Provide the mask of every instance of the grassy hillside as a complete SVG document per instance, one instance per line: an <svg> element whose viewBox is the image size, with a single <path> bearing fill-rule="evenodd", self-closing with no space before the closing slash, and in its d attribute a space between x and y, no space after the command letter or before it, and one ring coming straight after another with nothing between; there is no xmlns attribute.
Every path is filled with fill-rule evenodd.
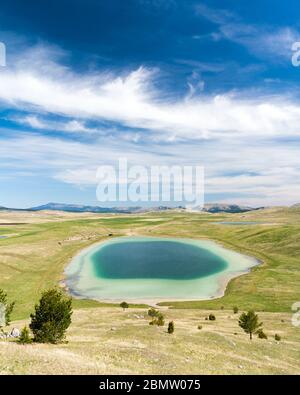
<svg viewBox="0 0 300 395"><path fill-rule="evenodd" d="M135 306L124 312L118 307L88 300L74 300L74 313L72 323L67 336L68 342L60 345L33 345L21 346L11 341L0 340L0 373L24 374L81 373L98 374L153 373L238 374L265 373L278 374L295 374L300 372L300 330L291 324L291 305L300 299L300 209L271 209L241 214L192 214L176 212L154 213L127 216L54 213L0 213L0 236L8 236L0 241L0 285L17 303L13 318L19 320L12 325L20 328L27 322L30 313L42 290L61 283L64 267L79 250L95 242L116 236L133 235L207 238L215 240L230 248L260 258L263 263L247 274L233 280L229 284L224 297L208 301L165 303L171 307L161 306L167 320L175 320L175 332L172 336L166 333L166 327L159 328L148 325L145 306ZM235 304L242 310L253 308L258 311L269 339L264 341L256 338L251 342L238 326L238 316L231 311ZM259 222L251 225L224 225L219 222L242 221ZM214 323L204 319L213 309L217 319ZM282 342L275 342L274 337L275 332L282 336ZM200 331L198 325L204 326Z"/></svg>
<svg viewBox="0 0 300 395"><path fill-rule="evenodd" d="M300 209L271 209L239 214L194 214L170 212L135 215L90 215L55 213L0 213L0 235L10 236L5 239L0 239L0 287L6 290L11 298L17 301L14 319L27 318L42 290L57 284L62 280L64 267L75 254L83 248L95 242L108 238L111 233L115 236L130 235L168 236L213 239L232 249L254 256L262 260L263 264L256 267L249 273L231 281L223 298L209 301L168 303L173 306L184 308L202 308L219 309L222 305L230 309L234 304L244 309L251 307L257 310L272 311L290 311L292 303L300 300L300 269L299 265L300 251ZM260 223L251 225L221 225L221 221L256 221ZM76 301L75 307L99 306L98 302L88 301Z"/></svg>
<svg viewBox="0 0 300 395"><path fill-rule="evenodd" d="M128 309L125 313L119 308L95 308L76 310L73 317L73 322L68 332L68 343L53 346L38 344L23 346L7 341L0 341L0 373L21 374L162 374L300 374L300 330L290 324L290 313L260 313L260 317L264 324L264 329L268 336L268 340L262 340L255 337L251 343L248 336L237 325L238 315L226 310L215 311L216 321L205 321L209 311L171 309L164 311L167 320L175 320L175 332L170 336L166 331L166 325L162 328L150 326L144 309ZM274 340L274 333L280 334L282 339L279 343ZM14 323L20 328L25 322ZM202 330L197 329L198 325L202 325Z"/></svg>

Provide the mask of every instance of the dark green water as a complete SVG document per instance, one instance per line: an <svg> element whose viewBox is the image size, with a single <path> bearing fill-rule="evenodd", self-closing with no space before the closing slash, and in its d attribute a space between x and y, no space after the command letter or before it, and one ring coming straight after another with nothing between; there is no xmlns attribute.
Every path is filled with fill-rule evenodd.
<svg viewBox="0 0 300 395"><path fill-rule="evenodd" d="M132 241L108 244L95 252L91 257L96 277L104 279L158 279L185 280L194 279L203 277L223 271L227 266L226 260L205 248L190 244L174 241L163 241Z"/></svg>

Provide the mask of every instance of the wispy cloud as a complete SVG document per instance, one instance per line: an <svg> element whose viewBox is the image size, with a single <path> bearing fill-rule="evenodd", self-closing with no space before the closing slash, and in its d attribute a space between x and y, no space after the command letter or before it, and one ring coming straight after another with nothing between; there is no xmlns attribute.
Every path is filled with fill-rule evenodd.
<svg viewBox="0 0 300 395"><path fill-rule="evenodd" d="M71 120L64 121L56 121L50 120L46 117L43 117L33 114L31 115L13 117L9 120L11 120L18 123L24 126L28 126L33 129L41 130L56 131L74 133L78 134L83 132L86 133L101 134L103 131L99 128L95 128L87 127L84 122L75 119Z"/></svg>
<svg viewBox="0 0 300 395"><path fill-rule="evenodd" d="M13 119L26 129L3 134L0 146L0 162L2 168L10 169L16 173L38 171L56 180L74 185L96 185L96 166L113 163L125 153L131 164L192 164L203 165L206 170L207 193L245 194L246 198L240 198L239 202L247 204L272 204L293 203L298 200L300 167L299 153L294 144L286 144L275 142L278 137L291 137L299 142L300 105L295 98L283 96L271 97L256 93L245 96L240 92L217 95L206 95L201 85L201 73L191 78L189 94L179 99L166 95L159 85L160 72L142 67L130 72L117 74L109 72L79 74L64 66L57 54L42 48L43 62L40 57L41 50L31 51L30 58L21 53L22 62L16 61L15 66L0 73L0 97L2 107L16 110ZM60 131L62 137L43 135L43 131ZM108 128L89 126L91 122L107 122ZM91 140L84 142L75 139L88 134L93 136ZM38 133L25 133L28 127Z"/></svg>
<svg viewBox="0 0 300 395"><path fill-rule="evenodd" d="M17 62L15 68L0 72L0 98L3 104L16 109L47 114L49 113L71 118L69 123L60 126L66 131L81 132L90 131L84 125L84 120L100 120L117 122L126 127L144 129L153 134L165 135L166 141L170 141L170 137L190 140L207 139L219 139L243 137L287 135L299 135L300 105L295 101L283 96L269 97L255 93L255 97L244 97L238 92L220 95L208 96L202 94L203 84L202 80L190 81L189 95L179 100L166 97L165 92L158 89L159 71L141 67L124 75L115 75L104 73L82 75L75 73L50 58L49 63L45 60L48 71L46 75L40 72L42 67L39 58L39 67L35 68L36 62L27 64L25 68ZM46 124L37 117L32 116L23 120L38 129L56 127L50 123Z"/></svg>
<svg viewBox="0 0 300 395"><path fill-rule="evenodd" d="M22 133L24 134L12 136L0 144L0 159L1 168L10 168L11 175L23 173L22 178L26 177L25 172L30 175L38 170L42 177L49 176L64 183L80 186L93 186L97 185L96 172L98 166L104 164L116 165L119 158L123 156L125 151L130 164L165 165L184 165L189 164L204 165L206 174L206 194L241 195L244 198L235 198L234 201L244 204L263 205L296 203L299 197L300 189L299 183L300 169L298 150L295 145L271 144L270 140L254 142L247 145L242 141L236 141L232 143L209 141L200 146L195 144L173 144L169 146L164 146L152 144L146 146L103 139L93 143L86 143L70 141L59 138L49 137ZM232 197L221 201L232 201ZM18 151L18 160L15 159Z"/></svg>
<svg viewBox="0 0 300 395"><path fill-rule="evenodd" d="M267 59L272 61L275 63L283 60L285 61L291 57L291 44L300 39L300 34L294 27L288 26L277 27L271 26L264 26L244 23L238 15L223 9L213 9L204 4L198 4L196 7L196 13L218 26L218 31L216 32L218 39L226 39L246 47L251 53L263 59Z"/></svg>

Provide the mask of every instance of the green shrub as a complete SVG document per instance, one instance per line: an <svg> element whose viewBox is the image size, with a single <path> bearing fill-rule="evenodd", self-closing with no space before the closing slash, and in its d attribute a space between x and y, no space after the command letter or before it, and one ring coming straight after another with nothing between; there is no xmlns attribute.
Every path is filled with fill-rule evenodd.
<svg viewBox="0 0 300 395"><path fill-rule="evenodd" d="M202 325L198 325L197 329L198 327L198 330L200 330L202 329Z"/></svg>
<svg viewBox="0 0 300 395"><path fill-rule="evenodd" d="M163 314L161 313L159 313L156 320L156 325L159 326L164 326L165 323Z"/></svg>
<svg viewBox="0 0 300 395"><path fill-rule="evenodd" d="M71 323L72 307L72 303L71 298L67 297L58 289L54 288L43 292L42 296L38 305L35 306L35 313L31 315L31 319L30 328L34 336L34 341L44 343L56 343L60 342L65 338L65 334L67 329Z"/></svg>
<svg viewBox="0 0 300 395"><path fill-rule="evenodd" d="M267 336L263 330L264 329L260 329L256 332L258 336L258 338L263 339L267 339Z"/></svg>
<svg viewBox="0 0 300 395"><path fill-rule="evenodd" d="M237 306L234 306L233 309L233 313L236 314L237 314L239 310Z"/></svg>
<svg viewBox="0 0 300 395"><path fill-rule="evenodd" d="M175 330L174 326L174 322L172 320L170 323L169 321L168 328L168 333L170 334L174 333L174 328Z"/></svg>
<svg viewBox="0 0 300 395"><path fill-rule="evenodd" d="M154 316L150 315L152 317L152 321L149 322L150 325L164 326L165 323L163 314L160 312L156 310L155 309L155 314ZM151 314L153 313L152 311Z"/></svg>
<svg viewBox="0 0 300 395"><path fill-rule="evenodd" d="M148 317L149 315L152 319L151 325L163 326L164 324L165 323L163 314L159 311L153 308L150 308L148 311Z"/></svg>
<svg viewBox="0 0 300 395"><path fill-rule="evenodd" d="M148 311L148 316L153 317L151 318L157 317L157 316L159 312L159 311L153 308L150 308Z"/></svg>
<svg viewBox="0 0 300 395"><path fill-rule="evenodd" d="M276 341L280 341L281 340L281 336L279 334L275 334L274 337Z"/></svg>
<svg viewBox="0 0 300 395"><path fill-rule="evenodd" d="M29 330L27 326L26 327L25 325L20 334L19 340L18 338L18 343L23 344L28 344L32 343L32 339L31 339Z"/></svg>
<svg viewBox="0 0 300 395"><path fill-rule="evenodd" d="M212 321L216 320L216 318L214 314L209 314L209 317L208 317L210 321Z"/></svg>

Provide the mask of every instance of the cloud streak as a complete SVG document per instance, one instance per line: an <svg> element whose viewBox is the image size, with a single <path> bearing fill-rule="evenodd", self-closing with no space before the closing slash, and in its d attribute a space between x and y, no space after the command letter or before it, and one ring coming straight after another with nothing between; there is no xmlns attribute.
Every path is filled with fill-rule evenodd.
<svg viewBox="0 0 300 395"><path fill-rule="evenodd" d="M67 132L90 132L84 125L84 120L97 120L118 122L125 127L144 129L151 133L165 136L166 141L177 138L183 140L220 139L243 137L288 136L299 136L300 106L296 101L284 96L272 97L261 96L245 97L237 92L220 95L210 96L203 95L203 83L196 87L191 82L189 93L180 100L165 96L164 92L158 89L159 72L141 67L135 70L119 76L106 73L80 75L71 71L50 58L43 68L40 57L40 50L36 50L38 61L34 61L34 56L31 52L30 63L16 62L16 66L0 73L0 98L3 106L12 106L17 110L24 110L44 114L53 114L71 118L65 125L51 125ZM33 115L24 119L24 123L39 129L48 129L52 126ZM47 75L39 71L48 69ZM26 54L21 57L26 58Z"/></svg>
<svg viewBox="0 0 300 395"><path fill-rule="evenodd" d="M210 8L204 4L200 4L196 6L196 13L218 26L218 31L214 33L217 40L224 39L228 40L246 47L249 51L251 53L262 59L267 59L275 63L282 61L287 61L291 56L291 46L293 42L299 40L300 34L295 28L288 26L281 27L263 26L243 23L238 16L226 10Z"/></svg>
<svg viewBox="0 0 300 395"><path fill-rule="evenodd" d="M2 108L14 109L14 114L10 119L24 129L17 132L4 131L0 146L0 161L2 169L9 169L16 174L29 174L33 171L67 184L90 186L96 186L96 168L102 164L113 164L125 154L131 164L163 165L190 164L205 166L206 175L206 193L211 194L245 195L233 200L239 203L265 205L297 202L300 190L297 181L300 175L300 165L299 154L295 144L277 142L280 138L300 140L300 106L296 99L280 95L276 97L253 93L246 96L238 92L219 95L205 95L201 86L195 86L195 81L191 80L190 92L181 98L170 97L160 87L160 72L143 67L124 73L103 72L79 74L64 66L56 52L38 48L28 56L24 53L20 62L17 58L15 65L0 73L0 99ZM107 122L107 127L90 126L90 122ZM60 137L42 134L50 131L61 132ZM76 141L87 135L92 138L88 141ZM26 132L27 127L34 130L36 134Z"/></svg>
<svg viewBox="0 0 300 395"><path fill-rule="evenodd" d="M282 145L273 145L266 141L264 145L260 142L247 145L240 141L232 143L217 143L213 141L206 141L204 145L186 144L175 144L171 146L149 145L145 146L117 141L112 142L102 139L92 144L61 139L24 133L20 135L12 136L0 145L0 163L2 169L9 168L12 175L26 172L31 175L38 171L41 177L49 177L67 184L79 186L95 187L97 183L96 174L97 167L101 165L116 165L119 158L124 156L124 151L130 165L193 165L204 166L206 179L206 194L211 194L223 196L217 200L225 202L232 202L233 196L242 196L233 198L235 202L253 205L291 204L298 201L300 190L299 183L300 171L299 154L296 146ZM18 159L16 162L16 152L18 152ZM224 195L232 197L224 199Z"/></svg>

